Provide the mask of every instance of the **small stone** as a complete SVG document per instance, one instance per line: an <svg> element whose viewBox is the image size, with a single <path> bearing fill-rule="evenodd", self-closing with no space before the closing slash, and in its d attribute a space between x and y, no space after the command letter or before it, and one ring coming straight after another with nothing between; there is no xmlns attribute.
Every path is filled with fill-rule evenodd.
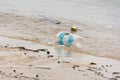
<svg viewBox="0 0 120 80"><path fill-rule="evenodd" d="M92 62L91 61L90 65L96 65L96 63Z"/></svg>
<svg viewBox="0 0 120 80"><path fill-rule="evenodd" d="M74 65L73 68L74 69L77 67L79 67L79 65Z"/></svg>
<svg viewBox="0 0 120 80"><path fill-rule="evenodd" d="M11 65L10 68L12 68Z"/></svg>
<svg viewBox="0 0 120 80"><path fill-rule="evenodd" d="M103 77L103 74L100 75Z"/></svg>
<svg viewBox="0 0 120 80"><path fill-rule="evenodd" d="M82 75L85 76L85 74Z"/></svg>
<svg viewBox="0 0 120 80"><path fill-rule="evenodd" d="M57 62L60 63L60 61Z"/></svg>
<svg viewBox="0 0 120 80"><path fill-rule="evenodd" d="M9 73L9 76L11 76L11 73Z"/></svg>
<svg viewBox="0 0 120 80"><path fill-rule="evenodd" d="M13 77L17 78L19 77L15 76Z"/></svg>
<svg viewBox="0 0 120 80"><path fill-rule="evenodd" d="M108 65L105 66L108 67Z"/></svg>
<svg viewBox="0 0 120 80"><path fill-rule="evenodd" d="M104 65L101 66L104 68Z"/></svg>
<svg viewBox="0 0 120 80"><path fill-rule="evenodd" d="M100 75L102 73L98 72L97 75Z"/></svg>
<svg viewBox="0 0 120 80"><path fill-rule="evenodd" d="M0 71L1 74L3 72L1 71Z"/></svg>
<svg viewBox="0 0 120 80"><path fill-rule="evenodd" d="M54 44L52 42L48 42L48 45L51 46Z"/></svg>
<svg viewBox="0 0 120 80"><path fill-rule="evenodd" d="M106 69L105 72L108 72Z"/></svg>
<svg viewBox="0 0 120 80"><path fill-rule="evenodd" d="M16 72L16 70L13 70L13 72Z"/></svg>
<svg viewBox="0 0 120 80"><path fill-rule="evenodd" d="M24 55L27 55L27 53L24 53Z"/></svg>
<svg viewBox="0 0 120 80"><path fill-rule="evenodd" d="M98 70L101 70L101 68L98 68Z"/></svg>
<svg viewBox="0 0 120 80"><path fill-rule="evenodd" d="M109 66L112 67L112 65Z"/></svg>
<svg viewBox="0 0 120 80"><path fill-rule="evenodd" d="M39 77L37 74L36 77Z"/></svg>
<svg viewBox="0 0 120 80"><path fill-rule="evenodd" d="M7 46L4 47L7 48Z"/></svg>
<svg viewBox="0 0 120 80"><path fill-rule="evenodd" d="M47 50L47 54L50 54L49 50L48 52Z"/></svg>

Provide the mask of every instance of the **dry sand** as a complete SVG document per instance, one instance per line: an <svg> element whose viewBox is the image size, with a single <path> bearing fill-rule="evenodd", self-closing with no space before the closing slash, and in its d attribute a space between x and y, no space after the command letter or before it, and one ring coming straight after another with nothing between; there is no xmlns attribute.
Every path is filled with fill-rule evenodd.
<svg viewBox="0 0 120 80"><path fill-rule="evenodd" d="M113 34L109 32L113 32L115 31L110 28L106 28L106 27L102 29L101 28L93 29L92 27L88 27L77 22L71 21L69 20L57 19L61 21L61 24L54 24L51 20L55 21L54 20L54 19L49 18L45 18L42 16L36 17L38 18L31 16L25 16L14 14L6 13L2 13L1 11L0 16L0 80L74 80L72 79L79 80L115 80L115 79L119 80L120 78L120 67L119 69L120 63L120 54L119 56L120 48L120 38L117 34L120 32L116 32ZM80 41L83 47L75 49L71 48L61 48L55 44L56 42L56 38L55 36L58 32L63 31L69 31L70 27L75 25L80 27L77 34L82 36L84 37L83 41ZM50 52L50 54L45 53L47 52L41 51L34 51L38 49L48 49ZM21 47L23 47L26 49L21 49ZM53 44L49 45L49 43L50 42Z"/></svg>

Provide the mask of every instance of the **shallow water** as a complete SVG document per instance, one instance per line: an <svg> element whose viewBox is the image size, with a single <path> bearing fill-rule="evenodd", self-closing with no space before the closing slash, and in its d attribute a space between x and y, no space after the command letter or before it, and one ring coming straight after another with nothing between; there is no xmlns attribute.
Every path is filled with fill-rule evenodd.
<svg viewBox="0 0 120 80"><path fill-rule="evenodd" d="M87 25L89 23L90 24L97 24L95 23L104 24L109 26L119 27L120 21L120 14L119 16L120 10L120 1L118 0L91 0L93 1L85 0L54 0L48 1L50 0L0 0L0 12L4 12L2 11L17 13L31 15L36 15L40 14L49 16L53 16L61 18L61 17L64 18L72 20L78 21ZM87 21L87 24L86 23Z"/></svg>

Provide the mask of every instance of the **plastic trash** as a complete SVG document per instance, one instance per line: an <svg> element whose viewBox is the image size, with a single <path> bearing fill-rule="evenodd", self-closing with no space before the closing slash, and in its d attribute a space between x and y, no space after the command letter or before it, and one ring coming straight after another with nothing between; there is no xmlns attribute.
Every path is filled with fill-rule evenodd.
<svg viewBox="0 0 120 80"><path fill-rule="evenodd" d="M59 36L59 40L58 41L60 45L64 45L63 40L65 33L63 31Z"/></svg>
<svg viewBox="0 0 120 80"><path fill-rule="evenodd" d="M72 34L67 34L64 32L63 32L59 35L58 42L61 46L62 45L69 46L73 44L74 40L74 38ZM66 36L68 37L65 37ZM66 38L68 39L65 39Z"/></svg>

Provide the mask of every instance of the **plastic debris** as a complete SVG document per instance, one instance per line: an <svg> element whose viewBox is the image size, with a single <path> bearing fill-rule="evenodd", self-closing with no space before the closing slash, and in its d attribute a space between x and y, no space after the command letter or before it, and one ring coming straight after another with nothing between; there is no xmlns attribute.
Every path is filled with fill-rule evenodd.
<svg viewBox="0 0 120 80"><path fill-rule="evenodd" d="M40 51L48 51L48 49L37 49Z"/></svg>
<svg viewBox="0 0 120 80"><path fill-rule="evenodd" d="M58 42L60 45L64 45L69 46L73 44L74 40L73 35L72 34L68 34L64 32L63 32L59 35ZM66 37L65 38L65 36L66 36ZM66 40L66 38L67 38L67 39Z"/></svg>
<svg viewBox="0 0 120 80"><path fill-rule="evenodd" d="M24 55L27 55L27 53L24 53Z"/></svg>

